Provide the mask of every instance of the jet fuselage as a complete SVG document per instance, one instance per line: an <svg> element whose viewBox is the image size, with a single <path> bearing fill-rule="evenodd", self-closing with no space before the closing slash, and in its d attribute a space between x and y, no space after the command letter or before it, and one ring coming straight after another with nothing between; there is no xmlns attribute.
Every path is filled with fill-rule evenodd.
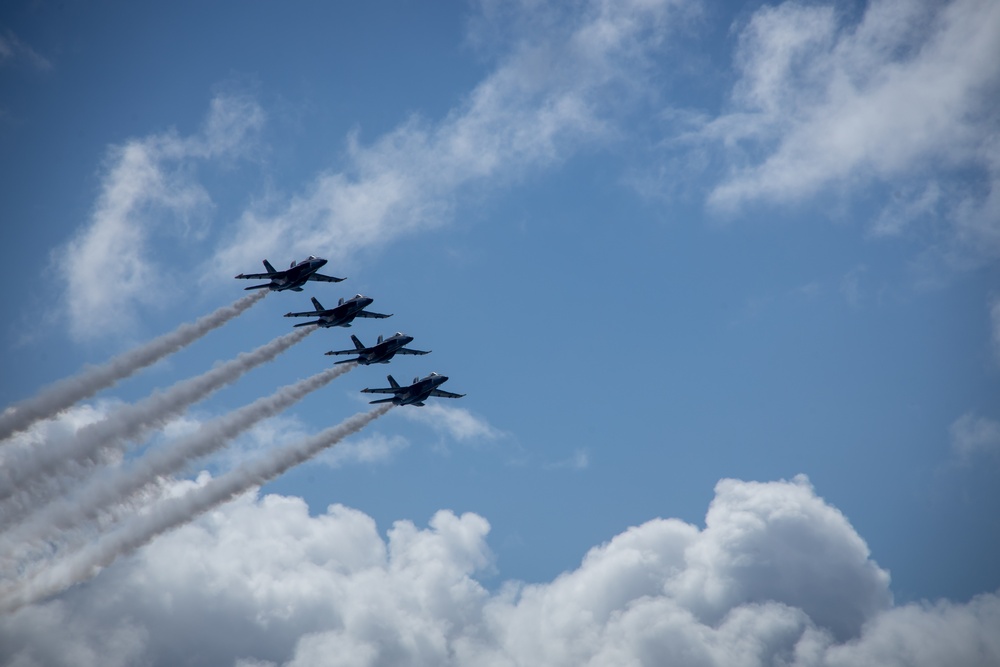
<svg viewBox="0 0 1000 667"><path fill-rule="evenodd" d="M414 340L412 336L400 333L397 333L392 336L376 344L364 352L358 351L359 358L355 361L362 365L367 365L379 363L385 364L389 362L398 350Z"/></svg>
<svg viewBox="0 0 1000 667"><path fill-rule="evenodd" d="M291 289L300 288L308 281L310 275L316 272L326 264L328 260L316 257L312 257L294 264L288 269L271 278L271 284L268 286L271 291L282 291Z"/></svg>
<svg viewBox="0 0 1000 667"><path fill-rule="evenodd" d="M347 326L356 318L358 313L375 301L369 297L357 296L331 309L318 313L319 320L316 325L323 327Z"/></svg>
<svg viewBox="0 0 1000 667"><path fill-rule="evenodd" d="M431 394L436 388L448 380L448 376L433 373L423 378L417 380L403 391L395 395L392 401L394 405L399 405L422 404Z"/></svg>

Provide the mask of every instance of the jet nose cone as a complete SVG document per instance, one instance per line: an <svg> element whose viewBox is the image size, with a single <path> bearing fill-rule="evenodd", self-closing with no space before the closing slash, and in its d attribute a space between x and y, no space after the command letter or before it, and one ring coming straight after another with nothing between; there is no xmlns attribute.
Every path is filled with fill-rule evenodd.
<svg viewBox="0 0 1000 667"><path fill-rule="evenodd" d="M321 267L325 265L328 261L328 260L321 258L315 258L312 262L318 266L316 267Z"/></svg>

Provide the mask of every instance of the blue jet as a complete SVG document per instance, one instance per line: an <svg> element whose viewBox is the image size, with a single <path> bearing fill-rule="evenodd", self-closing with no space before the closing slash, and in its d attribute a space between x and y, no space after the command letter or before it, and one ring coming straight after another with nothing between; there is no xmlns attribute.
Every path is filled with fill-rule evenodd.
<svg viewBox="0 0 1000 667"><path fill-rule="evenodd" d="M360 391L365 393L394 394L389 398L370 401L371 404L391 402L395 405L410 405L423 406L425 400L429 397L460 398L466 395L449 392L436 388L448 380L448 376L432 373L421 379L415 378L411 385L404 387L394 380L393 376L388 374L387 379L391 386L387 388L366 388Z"/></svg>
<svg viewBox="0 0 1000 667"><path fill-rule="evenodd" d="M293 290L301 292L306 281L339 282L345 279L315 273L327 263L326 259L310 256L306 259L297 263L293 261L288 269L283 271L276 271L266 258L262 261L268 273L240 274L234 277L238 279L267 279L271 281L265 284L248 287L244 290L261 289L265 288L275 291Z"/></svg>
<svg viewBox="0 0 1000 667"><path fill-rule="evenodd" d="M283 317L318 317L319 319L294 325L296 327L315 325L321 327L350 327L352 322L356 317L369 318L387 318L392 314L384 314L367 311L364 309L373 302L372 298L358 294L345 302L345 298L340 298L338 305L330 309L325 309L315 297L310 298L316 310L312 311L286 313Z"/></svg>
<svg viewBox="0 0 1000 667"><path fill-rule="evenodd" d="M398 332L385 340L380 334L375 345L371 347L365 347L355 335L350 336L356 349L335 351L329 351L324 354L329 355L358 354L357 358L338 361L336 364L340 364L353 362L363 365L378 363L388 363L395 354L425 355L431 351L412 350L404 346L413 341L413 337L403 333Z"/></svg>

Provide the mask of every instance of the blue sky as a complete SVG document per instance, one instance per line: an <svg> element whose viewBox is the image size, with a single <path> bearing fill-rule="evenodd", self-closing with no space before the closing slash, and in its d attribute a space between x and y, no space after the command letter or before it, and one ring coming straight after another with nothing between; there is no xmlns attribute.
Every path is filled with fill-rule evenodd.
<svg viewBox="0 0 1000 667"><path fill-rule="evenodd" d="M704 530L708 508L726 508L739 488L763 504L770 491L843 518L846 543L871 550L859 577L902 607L923 600L994 604L1000 583L1000 149L996 109L1000 82L1000 11L990 2L708 3L652 0L632 3L420 3L163 5L14 3L0 12L0 174L3 259L9 283L2 296L0 405L13 405L58 380L230 303L245 294L233 275L318 254L343 284L311 283L303 293L274 293L222 328L75 408L102 415L292 330L282 313L363 293L393 318L322 330L203 401L151 439L155 446L331 364L321 353L403 330L433 354L351 371L187 471L218 474L261 452L303 439L367 407L359 389L440 371L463 399L392 411L347 442L265 486L261 493L304 499L309 509L295 521L320 521L332 503L372 522L390 550L401 520L423 537L448 533L436 512L448 509L476 544L473 581L495 605L513 581L553 588L581 572L585 553L661 517ZM89 584L35 607L86 616L96 591L124 586L187 534L181 530L110 567ZM223 658L307 663L310 645L299 627L261 653L218 650ZM841 640L832 607L771 591L758 599L783 601ZM186 630L172 624L134 649L148 657ZM28 636L5 657L41 655ZM160 618L124 607L106 620ZM776 531L766 543L793 551L797 541ZM272 509L244 498L231 515ZM872 567L887 571L892 580L868 579ZM17 637L17 616L1 632Z"/></svg>

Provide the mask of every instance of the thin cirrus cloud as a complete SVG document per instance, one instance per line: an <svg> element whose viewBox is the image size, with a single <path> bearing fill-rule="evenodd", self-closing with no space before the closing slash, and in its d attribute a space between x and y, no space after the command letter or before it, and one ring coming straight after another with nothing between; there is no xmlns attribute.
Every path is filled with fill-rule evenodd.
<svg viewBox="0 0 1000 667"><path fill-rule="evenodd" d="M978 457L1000 455L1000 422L986 417L980 416L971 411L964 414L953 422L949 429L952 449L962 462L969 462Z"/></svg>
<svg viewBox="0 0 1000 667"><path fill-rule="evenodd" d="M38 71L50 71L53 67L51 61L38 53L12 31L8 29L0 33L0 67L27 64Z"/></svg>
<svg viewBox="0 0 1000 667"><path fill-rule="evenodd" d="M588 4L575 15L542 31L536 26L466 98L436 124L412 117L370 145L360 145L355 136L349 137L347 169L322 174L278 210L249 209L220 246L214 261L235 266L254 262L278 245L294 248L300 255L319 247L333 247L339 260L364 247L384 243L401 235L446 224L460 188L484 182L504 182L567 158L581 147L611 136L620 91L635 89L644 72L644 63L675 25L673 13L682 13L682 4L666 1Z"/></svg>
<svg viewBox="0 0 1000 667"><path fill-rule="evenodd" d="M348 137L347 166L343 171L321 173L289 200L251 205L234 224L221 231L221 241L209 263L248 267L280 246L293 254L310 254L320 247L334 248L332 259L341 260L364 247L386 243L401 235L447 224L457 193L468 185L516 180L531 171L563 160L582 147L609 137L625 90L638 90L646 59L659 48L686 4L660 0L652 2L592 3L573 16L533 29L461 103L437 123L411 117L370 145L362 145L354 134ZM153 278L157 271L147 244L153 232L179 239L213 207L209 193L191 177L191 163L236 155L263 126L265 114L254 101L238 96L216 96L200 134L186 138L169 133L133 140L111 149L100 196L88 224L60 252L66 263L65 299L73 337L84 340L108 332L110 323L134 323L133 305L150 305L163 298ZM111 281L117 289L104 288Z"/></svg>
<svg viewBox="0 0 1000 667"><path fill-rule="evenodd" d="M335 664L340 657L352 664L473 664L606 665L623 664L832 666L865 664L990 665L1000 659L1000 639L993 630L1000 615L1000 596L988 592L966 603L892 605L888 573L871 560L867 546L844 515L819 497L805 476L769 483L720 480L702 528L674 519L655 519L629 529L587 552L579 566L550 581L530 584L508 581L489 591L475 576L495 571L495 558L487 543L489 522L473 513L436 512L425 529L397 520L384 536L365 513L338 505L315 517L302 499L248 494L167 535L102 574L102 586L77 587L56 601L27 607L0 620L0 660L18 659L55 665L79 664L79 655L101 655L102 664ZM185 557L197 548L199 559ZM178 485L201 486L203 480Z"/></svg>
<svg viewBox="0 0 1000 667"><path fill-rule="evenodd" d="M949 3L907 0L872 3L855 24L831 6L787 3L757 11L739 33L735 58L738 74L726 112L698 119L698 129L681 137L681 160L712 147L720 147L724 172L709 188L707 203L712 210L732 213L749 203L802 201L830 188L865 189L882 183L896 192L871 219L874 235L900 234L915 218L947 219L952 243L967 255L990 258L1000 255L1000 161L992 103L1000 78L1000 7L985 0L955 0ZM667 38L688 21L692 3L662 2L590 3L572 16L517 24L524 34L464 100L437 122L413 116L368 145L349 135L345 168L321 173L287 200L267 198L248 207L221 235L210 262L230 266L251 266L280 246L299 256L330 247L335 261L405 235L447 224L461 192L471 187L511 182L627 132L621 119L649 87L648 75ZM216 97L203 129L198 136L155 135L111 149L110 164L90 224L64 248L68 263L66 294L72 332L77 339L97 336L113 321L130 322L132 304L151 304L159 298L147 247L151 229L177 237L212 207L209 195L181 166L234 153L264 124L264 112L246 97ZM111 279L119 289L102 288Z"/></svg>
<svg viewBox="0 0 1000 667"><path fill-rule="evenodd" d="M855 25L833 6L787 3L759 10L741 31L735 58L740 77L732 91L730 111L704 124L700 137L723 145L730 171L712 190L707 203L716 210L732 212L754 201L790 202L804 199L831 187L863 188L874 182L888 183L914 204L889 207L872 229L877 234L896 234L906 225L906 218L941 211L952 220L956 240L967 245L988 240L990 254L1000 253L995 221L1000 210L1000 167L995 140L983 141L996 133L995 97L1000 83L1000 6L987 0L957 0L947 3L913 0L893 1L879 0L868 5ZM970 170L982 186L970 187L966 180Z"/></svg>
<svg viewBox="0 0 1000 667"><path fill-rule="evenodd" d="M424 424L441 433L446 434L457 441L477 441L494 440L503 436L503 432L495 428L483 419L472 414L467 409L431 403L419 411L413 411L401 412L402 417L417 422Z"/></svg>
<svg viewBox="0 0 1000 667"><path fill-rule="evenodd" d="M60 262L60 274L65 280L64 296L71 335L78 340L95 338L113 327L129 326L136 321L134 305L150 305L165 297L157 277L162 271L149 247L151 237L156 236L179 239L190 233L193 223L212 209L209 193L191 178L188 167L194 162L236 155L264 122L264 113L255 102L244 97L221 95L212 100L209 113L200 134L183 138L172 132L133 140L110 149L99 196L89 221L54 257Z"/></svg>

